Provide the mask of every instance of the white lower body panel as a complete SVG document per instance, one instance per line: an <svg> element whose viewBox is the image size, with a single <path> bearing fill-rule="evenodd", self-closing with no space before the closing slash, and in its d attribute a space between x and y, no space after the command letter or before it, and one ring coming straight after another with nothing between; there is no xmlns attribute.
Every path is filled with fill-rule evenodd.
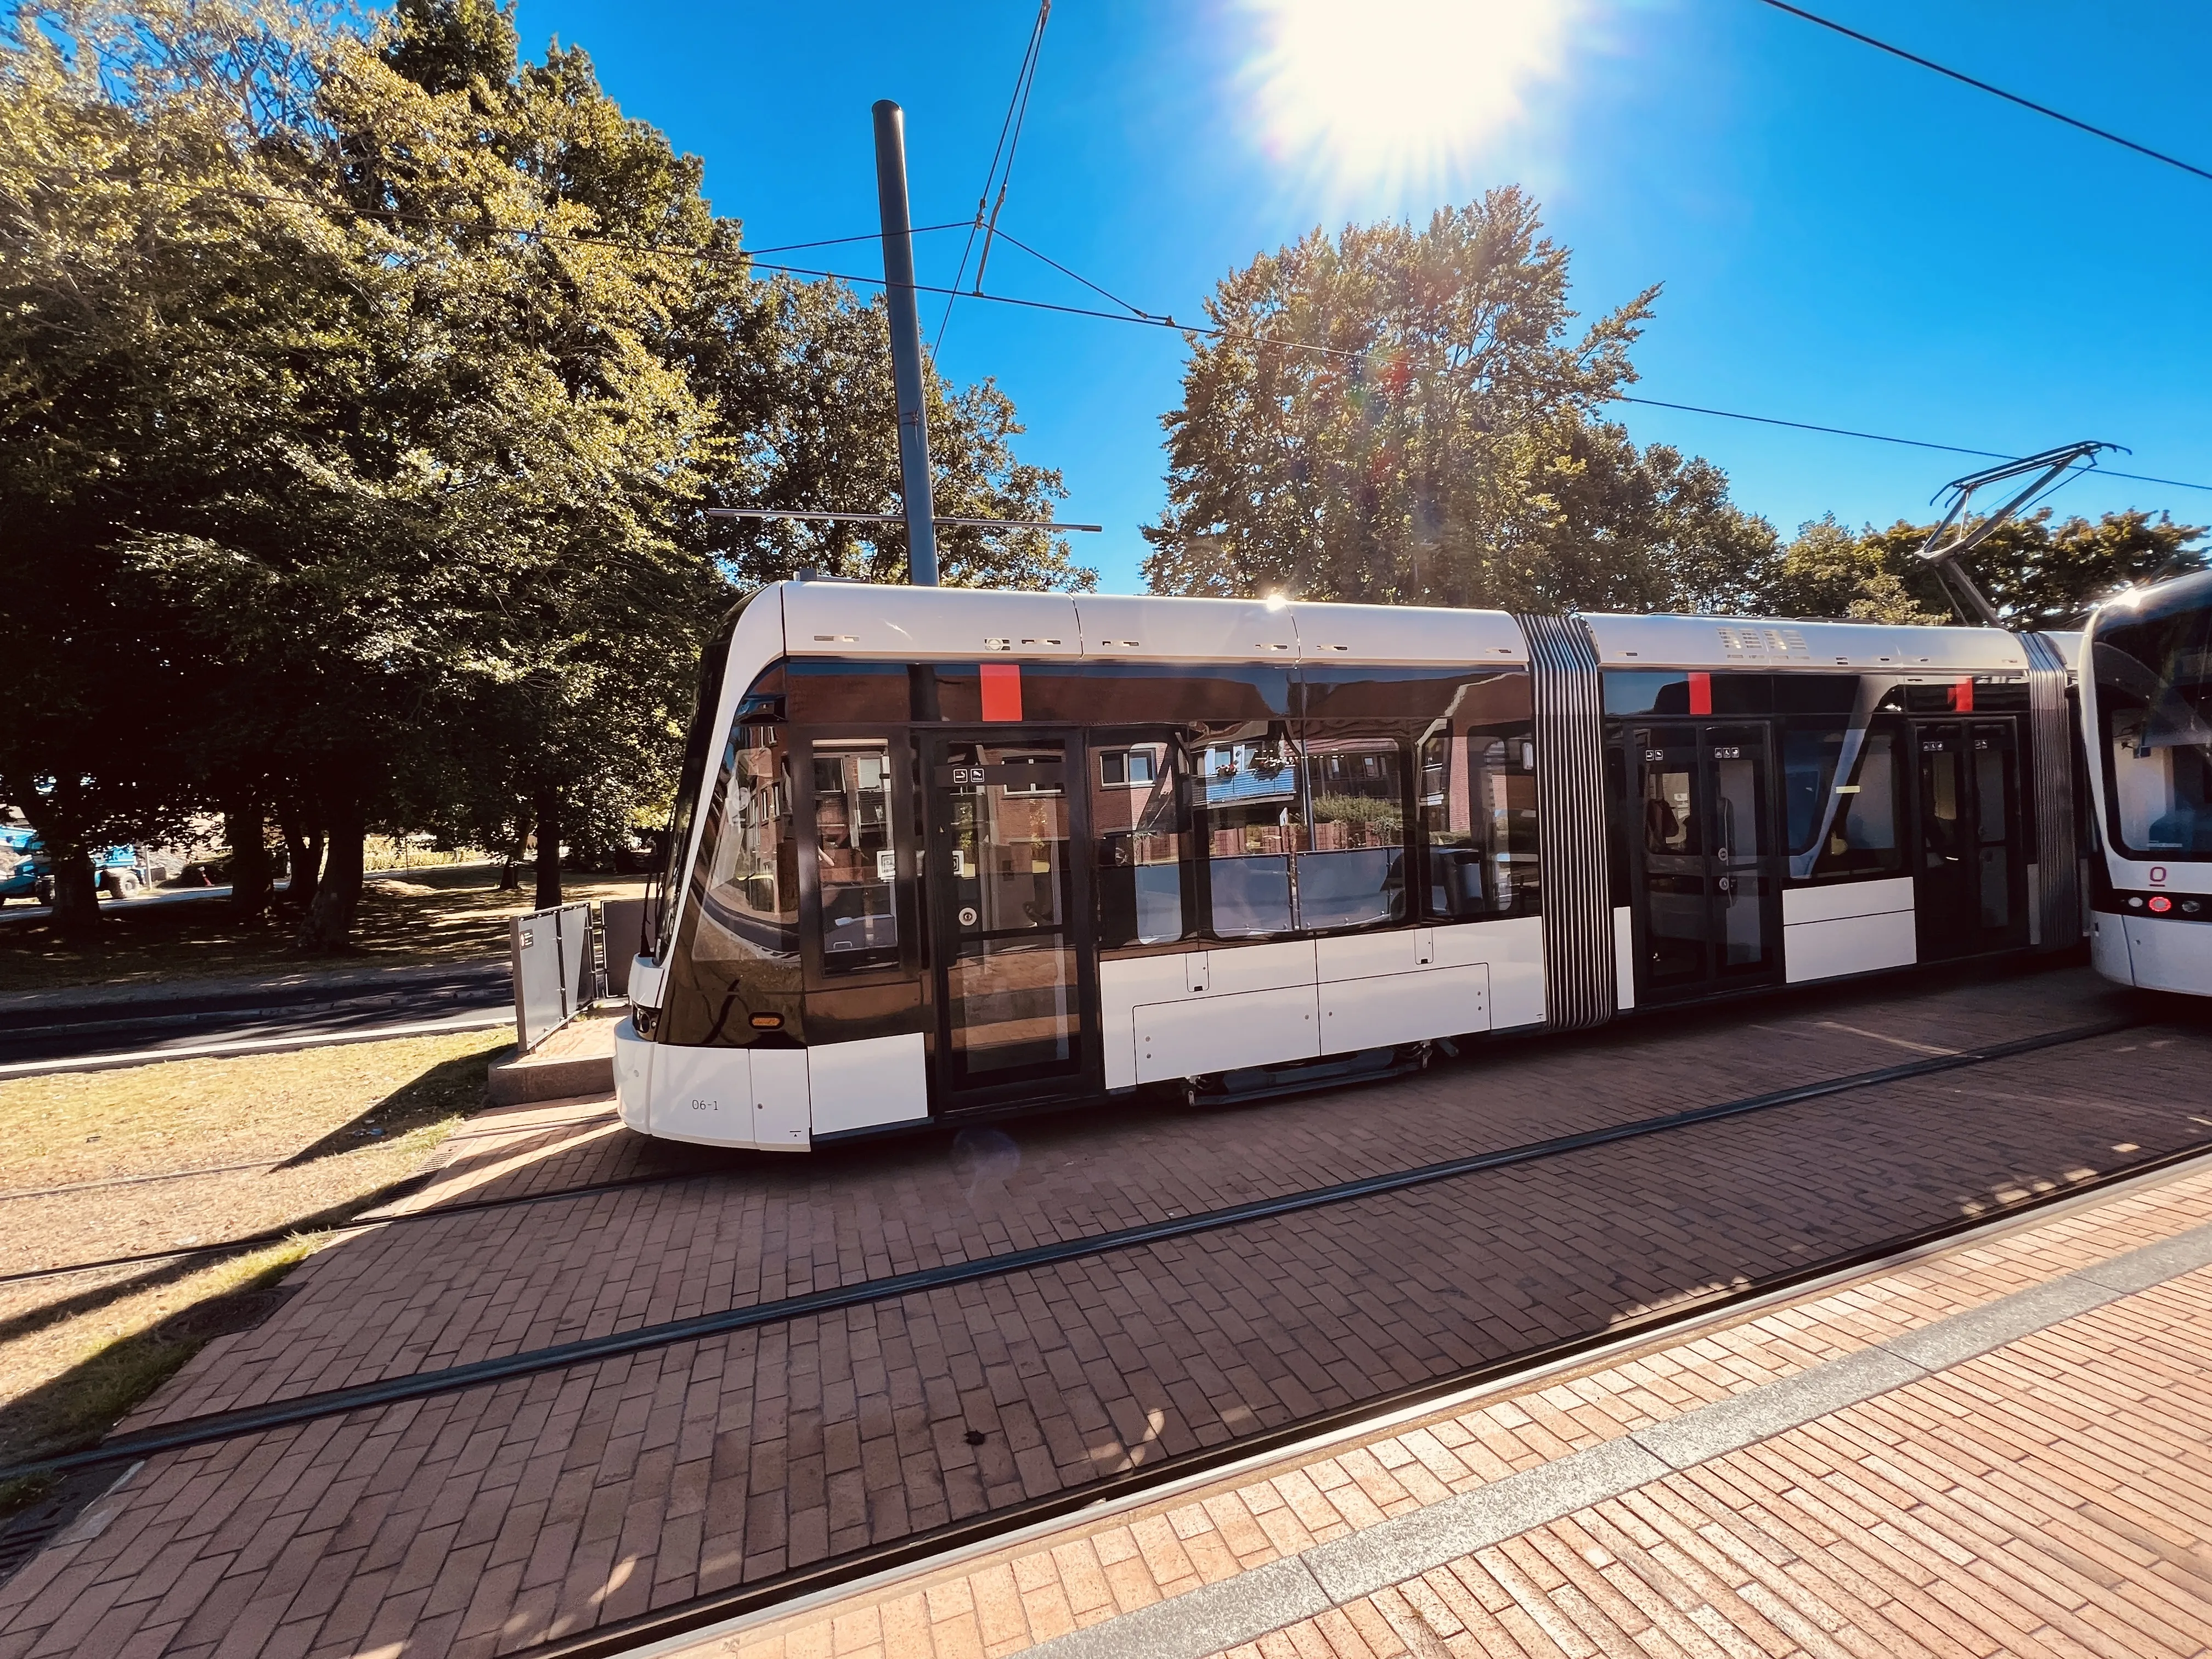
<svg viewBox="0 0 2212 1659"><path fill-rule="evenodd" d="M1133 1011L1137 1082L1163 1081L1218 1071L1316 1058L1320 1054L1315 987L1306 986L1238 993L1197 1000L1140 1006Z"/></svg>
<svg viewBox="0 0 2212 1659"><path fill-rule="evenodd" d="M626 1017L616 1027L613 1066L618 1113L624 1125L641 1133L650 1133L651 1071L655 1044L637 1034L630 1019Z"/></svg>
<svg viewBox="0 0 2212 1659"><path fill-rule="evenodd" d="M1917 959L1912 881L1908 878L1784 890L1783 896L1784 969L1787 982L1798 983L1910 965Z"/></svg>
<svg viewBox="0 0 2212 1659"><path fill-rule="evenodd" d="M2124 929L2128 959L2134 985L2143 988L2199 995L2212 995L2212 923L2130 915L2124 917L2099 916L2100 922L2118 922Z"/></svg>
<svg viewBox="0 0 2212 1659"><path fill-rule="evenodd" d="M1420 969L1395 975L1345 980L1319 987L1321 1052L1334 1054L1489 1030L1489 969L1485 965Z"/></svg>
<svg viewBox="0 0 2212 1659"><path fill-rule="evenodd" d="M655 1136L708 1145L753 1146L752 1051L749 1049L657 1045L652 1061L648 1133Z"/></svg>
<svg viewBox="0 0 2212 1659"><path fill-rule="evenodd" d="M2118 915L2094 911L2089 914L2087 930L2090 940L2093 966L2100 975L2120 984L2131 986L2135 983L2127 941L2127 930L2124 920Z"/></svg>
<svg viewBox="0 0 2212 1659"><path fill-rule="evenodd" d="M1545 1016L1541 921L1534 917L1377 932L1108 960L1099 969L1106 1085L1114 1088L1542 1022Z"/></svg>
<svg viewBox="0 0 2212 1659"><path fill-rule="evenodd" d="M922 1035L913 1033L817 1046L807 1049L812 1133L815 1137L913 1121L928 1116L927 1059Z"/></svg>

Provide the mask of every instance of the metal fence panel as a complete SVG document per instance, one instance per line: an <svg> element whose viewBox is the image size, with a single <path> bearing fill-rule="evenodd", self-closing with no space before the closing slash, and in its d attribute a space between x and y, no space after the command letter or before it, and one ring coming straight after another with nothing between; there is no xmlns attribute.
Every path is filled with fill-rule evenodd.
<svg viewBox="0 0 2212 1659"><path fill-rule="evenodd" d="M578 902L537 911L513 919L510 927L511 957L519 1047L526 1053L590 1002L595 994L590 905Z"/></svg>
<svg viewBox="0 0 2212 1659"><path fill-rule="evenodd" d="M630 968L635 957L642 951L647 901L641 899L605 899L601 904L605 987L609 994L627 995Z"/></svg>

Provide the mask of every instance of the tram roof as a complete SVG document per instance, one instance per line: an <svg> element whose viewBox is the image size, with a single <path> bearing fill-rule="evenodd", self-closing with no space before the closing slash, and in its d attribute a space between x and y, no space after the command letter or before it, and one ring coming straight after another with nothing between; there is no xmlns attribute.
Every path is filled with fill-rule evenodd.
<svg viewBox="0 0 2212 1659"><path fill-rule="evenodd" d="M1583 614L1602 666L1611 668L1842 670L1911 675L2025 673L2029 666L2026 649L2018 635L1997 629L1730 618L1705 616Z"/></svg>
<svg viewBox="0 0 2212 1659"><path fill-rule="evenodd" d="M1018 659L1334 662L1449 666L1527 664L1528 647L1514 617L1502 611L1138 595L1072 594L815 580L782 582L762 594L779 605L787 655L899 661ZM2002 629L1680 616L1582 613L1602 666L1612 668L1844 670L1907 674L2026 673L2028 659L2019 636ZM2078 635L2057 641L2070 662Z"/></svg>

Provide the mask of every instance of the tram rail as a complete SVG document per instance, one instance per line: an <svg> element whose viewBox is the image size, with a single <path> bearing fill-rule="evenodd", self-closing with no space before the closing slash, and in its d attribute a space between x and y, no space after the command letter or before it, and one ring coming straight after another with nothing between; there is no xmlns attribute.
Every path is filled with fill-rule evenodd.
<svg viewBox="0 0 2212 1659"><path fill-rule="evenodd" d="M2167 1152L2007 1206L2001 1211L1912 1231L1682 1303L1601 1331L1519 1352L1199 1450L1170 1455L1094 1481L655 1609L613 1624L513 1650L503 1659L618 1659L651 1644L669 1640L941 1557L992 1546L1031 1528L1095 1507L1127 1503L1146 1493L1235 1468L1254 1466L1270 1456L1489 1385L1552 1372L1607 1352L1617 1352L1757 1308L1779 1297L1880 1269L1946 1245L1997 1235L2035 1220L2038 1213L2212 1156L2212 1139Z"/></svg>
<svg viewBox="0 0 2212 1659"><path fill-rule="evenodd" d="M460 1364L204 1415L102 1441L93 1447L0 1468L0 1481L87 1469L615 1358L1369 1198L1866 1089L1961 1070L2115 1034L2156 1022L2139 1017L2105 1020L1808 1083L1773 1091L1104 1231L916 1270ZM2124 1166L2008 1207L2007 1214L2203 1152L2212 1142L2203 1142ZM606 1190L605 1184L414 1212L363 1227ZM627 1185L693 1176L628 1177Z"/></svg>

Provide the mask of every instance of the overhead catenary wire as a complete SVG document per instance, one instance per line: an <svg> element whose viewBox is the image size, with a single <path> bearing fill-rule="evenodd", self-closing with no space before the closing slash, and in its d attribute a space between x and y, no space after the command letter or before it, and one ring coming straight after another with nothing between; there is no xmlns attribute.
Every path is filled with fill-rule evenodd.
<svg viewBox="0 0 2212 1659"><path fill-rule="evenodd" d="M999 192L984 233L983 244L978 256L975 291L980 295L992 245L1005 203L1030 97L1033 93L1043 32L1049 13L1051 0L1041 0L1026 83L1020 88L1020 106L1016 113Z"/></svg>
<svg viewBox="0 0 2212 1659"><path fill-rule="evenodd" d="M1731 420L2000 460L2012 460L2020 458L2003 453L1698 405L1623 394L1615 394L1613 401L1672 410ZM2074 473L2094 472L2106 477L2212 493L2212 484L2153 477L2086 464L2069 470Z"/></svg>
<svg viewBox="0 0 2212 1659"><path fill-rule="evenodd" d="M1006 154L1010 181L1012 155L1006 155L1009 133L1013 134L1018 143L1019 121L1025 117L1029 87L1032 82L1051 0L1041 0L994 152L952 283L956 291L965 278L968 260L977 236L984 228L993 183L999 178L1000 157ZM939 331L930 347L933 362L939 353L957 295L948 296ZM980 293L982 271L979 264L975 283ZM1000 200L1003 204L1005 187L1002 184ZM989 216L995 225L995 210Z"/></svg>
<svg viewBox="0 0 2212 1659"><path fill-rule="evenodd" d="M1759 0L1764 4L2090 135L2210 182L2212 170L2198 166L1948 66L1784 0Z"/></svg>

